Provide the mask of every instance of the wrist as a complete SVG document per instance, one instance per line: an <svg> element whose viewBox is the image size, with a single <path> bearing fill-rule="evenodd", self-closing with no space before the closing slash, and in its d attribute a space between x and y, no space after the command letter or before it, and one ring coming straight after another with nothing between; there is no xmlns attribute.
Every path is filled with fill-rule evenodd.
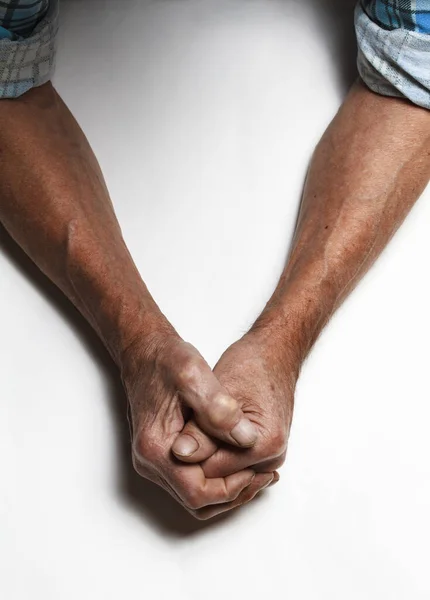
<svg viewBox="0 0 430 600"><path fill-rule="evenodd" d="M293 329L288 322L280 312L271 310L272 311L264 311L245 335L244 339L251 342L257 346L268 364L276 367L284 373L289 372L291 379L290 383L293 390L298 379L303 361L302 355L300 347L297 343L297 337Z"/></svg>
<svg viewBox="0 0 430 600"><path fill-rule="evenodd" d="M251 328L250 333L258 336L261 341L271 352L279 355L281 359L288 362L290 366L298 375L302 365L322 329L329 317L328 311L324 309L325 305L319 301L317 295L305 294L286 294L272 299Z"/></svg>
<svg viewBox="0 0 430 600"><path fill-rule="evenodd" d="M123 341L120 348L116 351L117 357L116 362L118 366L123 380L128 380L133 379L143 364L148 364L154 361L161 351L171 340L180 340L181 338L166 318L160 313L156 313L146 314L140 321L137 327L130 331L121 335Z"/></svg>

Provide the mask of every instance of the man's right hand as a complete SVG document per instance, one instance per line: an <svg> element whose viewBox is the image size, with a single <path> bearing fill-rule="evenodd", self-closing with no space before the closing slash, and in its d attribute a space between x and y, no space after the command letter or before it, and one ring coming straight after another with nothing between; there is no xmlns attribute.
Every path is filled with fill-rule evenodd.
<svg viewBox="0 0 430 600"><path fill-rule="evenodd" d="M131 407L134 434L133 445L134 463L141 474L161 485L198 516L203 519L202 506L227 502L239 494L249 497L267 481L258 475L251 484L253 472L248 469L227 478L206 479L200 465L185 465L171 455L171 447L185 423L183 407L192 409L197 423L210 436L231 444L251 446L256 436L234 401L227 394L197 351L179 338L165 320L141 278L124 241L100 168L83 133L52 85L49 83L33 89L18 99L0 101L0 141L2 156L0 187L0 222L38 267L64 292L95 330L121 371ZM158 337L148 342L148 321L157 323ZM160 334L160 328L170 333Z"/></svg>
<svg viewBox="0 0 430 600"><path fill-rule="evenodd" d="M227 476L210 479L206 478L200 464L185 464L176 459L170 450L192 412L201 429L212 437L215 451L216 439L238 447L249 448L257 441L257 430L243 414L238 404L221 385L206 362L195 348L175 335L168 334L160 337L155 336L149 341L144 338L135 342L127 351L122 372L122 377L131 409L132 443L133 464L139 474L164 488L183 506L198 519L204 519L225 511L225 504L239 498L241 504L250 500L262 489L273 481L274 473L256 473L249 468ZM181 439L185 443L182 449L183 455L198 453L198 448L192 445L195 440L186 436ZM219 505L219 511L205 509L208 505Z"/></svg>

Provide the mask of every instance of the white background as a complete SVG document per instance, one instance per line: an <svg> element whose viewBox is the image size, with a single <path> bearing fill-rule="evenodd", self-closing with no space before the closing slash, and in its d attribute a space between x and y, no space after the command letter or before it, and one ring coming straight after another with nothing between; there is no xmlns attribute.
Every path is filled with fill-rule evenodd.
<svg viewBox="0 0 430 600"><path fill-rule="evenodd" d="M216 524L195 523L162 492L140 480L130 466L124 395L109 360L88 326L2 233L0 261L1 367L0 410L0 596L5 600L115 600L126 598L191 600L227 598L313 600L418 600L430 598L429 554L430 526L430 395L428 343L430 193L425 193L382 258L326 329L302 372L287 463L281 471L281 481L249 506ZM70 0L63 5L56 85L90 139L105 173L126 239L151 291L183 337L196 345L211 363L251 324L275 285L288 249L306 169L314 146L339 105L355 73L351 1L186 0Z"/></svg>

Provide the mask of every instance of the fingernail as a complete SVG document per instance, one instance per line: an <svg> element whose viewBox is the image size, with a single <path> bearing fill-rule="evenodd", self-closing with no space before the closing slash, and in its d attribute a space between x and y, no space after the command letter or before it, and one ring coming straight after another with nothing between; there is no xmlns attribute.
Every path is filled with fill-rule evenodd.
<svg viewBox="0 0 430 600"><path fill-rule="evenodd" d="M233 437L236 442L242 446L252 446L256 441L258 434L258 432L255 426L249 420L244 418L235 426L231 432L231 436Z"/></svg>
<svg viewBox="0 0 430 600"><path fill-rule="evenodd" d="M175 454L183 456L190 456L196 452L199 447L199 445L195 438L189 435L185 434L178 437L174 443L172 449Z"/></svg>

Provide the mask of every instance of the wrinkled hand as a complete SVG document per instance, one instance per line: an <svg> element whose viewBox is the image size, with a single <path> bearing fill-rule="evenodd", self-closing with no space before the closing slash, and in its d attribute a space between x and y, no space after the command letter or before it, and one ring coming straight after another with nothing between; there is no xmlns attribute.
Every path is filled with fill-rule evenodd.
<svg viewBox="0 0 430 600"><path fill-rule="evenodd" d="M246 450L229 447L224 444L220 445L200 430L196 423L192 420L187 423L181 435L177 437L172 450L179 459L185 462L202 462L203 470L207 477L225 477L250 467L256 472L273 472L284 463L294 404L294 392L298 371L288 359L287 354L266 332L252 331L226 350L215 367L214 372L218 380L233 397L237 399L244 414L257 427L259 434L254 446ZM182 447L183 442L189 443L190 438L196 441L197 450L191 455L185 456ZM239 497L235 503L241 502Z"/></svg>
<svg viewBox="0 0 430 600"><path fill-rule="evenodd" d="M175 336L170 335L160 339L136 343L130 348L122 370L122 378L129 402L132 433L132 455L134 467L140 475L159 485L167 491L194 516L200 519L206 519L226 510L238 499L243 503L273 480L273 473L256 475L254 469L239 469L225 477L208 478L200 465L185 465L177 460L170 450L185 424L188 413L192 412L200 428L212 437L234 446L250 447L255 443L258 433L255 427L243 414L238 404L219 382L206 362L194 347Z"/></svg>

